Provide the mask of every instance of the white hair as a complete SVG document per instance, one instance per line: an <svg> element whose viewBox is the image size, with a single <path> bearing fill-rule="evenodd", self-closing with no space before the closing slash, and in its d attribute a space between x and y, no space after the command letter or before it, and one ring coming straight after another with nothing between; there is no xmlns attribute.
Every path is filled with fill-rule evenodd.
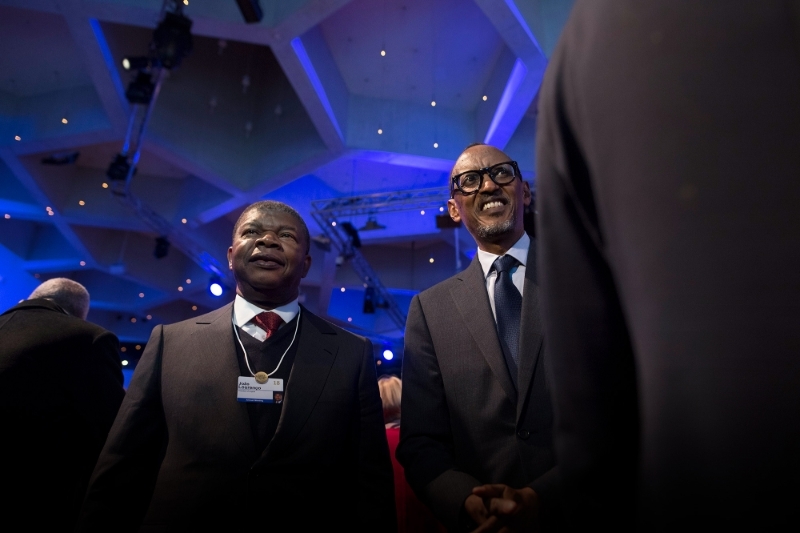
<svg viewBox="0 0 800 533"><path fill-rule="evenodd" d="M85 320L88 314L90 302L90 296L86 288L81 284L66 278L54 278L44 282L31 293L28 299L43 298L51 300L64 309L68 314Z"/></svg>

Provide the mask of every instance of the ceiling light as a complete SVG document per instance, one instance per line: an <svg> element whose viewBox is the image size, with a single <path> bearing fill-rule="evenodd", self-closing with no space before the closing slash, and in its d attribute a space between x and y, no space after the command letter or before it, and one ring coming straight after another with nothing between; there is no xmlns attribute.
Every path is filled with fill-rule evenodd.
<svg viewBox="0 0 800 533"><path fill-rule="evenodd" d="M385 56L386 54L385 50L381 50L380 54L382 55L380 56Z"/></svg>
<svg viewBox="0 0 800 533"><path fill-rule="evenodd" d="M429 261L429 263L434 263L434 258L430 258Z"/></svg>
<svg viewBox="0 0 800 533"><path fill-rule="evenodd" d="M127 156L120 153L115 156L106 173L107 177L111 180L115 180L122 181L126 180L131 167L131 165L127 158Z"/></svg>
<svg viewBox="0 0 800 533"><path fill-rule="evenodd" d="M144 298L145 295L143 295L145 294L140 292L139 295L140 298Z"/></svg>
<svg viewBox="0 0 800 533"><path fill-rule="evenodd" d="M487 101L488 99L488 98L485 94L482 98L483 101Z"/></svg>
<svg viewBox="0 0 800 533"><path fill-rule="evenodd" d="M434 148L438 148L438 146L439 146L437 142L434 142L433 145Z"/></svg>
<svg viewBox="0 0 800 533"><path fill-rule="evenodd" d="M439 210L440 212L444 212L444 207L440 207Z"/></svg>
<svg viewBox="0 0 800 533"><path fill-rule="evenodd" d="M149 315L149 314L145 317L149 320L152 319L152 315Z"/></svg>
<svg viewBox="0 0 800 533"><path fill-rule="evenodd" d="M122 366L127 366L129 364L128 360L122 360L121 362ZM124 347L120 350L125 351L125 349Z"/></svg>
<svg viewBox="0 0 800 533"><path fill-rule="evenodd" d="M6 219L10 219L11 217L11 215L9 214L5 214L4 217Z"/></svg>
<svg viewBox="0 0 800 533"><path fill-rule="evenodd" d="M186 279L186 283L189 284L191 284L192 280L191 282L191 279Z"/></svg>
<svg viewBox="0 0 800 533"><path fill-rule="evenodd" d="M183 59L191 53L193 48L193 42L191 32L192 20L178 13L167 12L153 34L153 47L160 64L168 70L179 66Z"/></svg>
<svg viewBox="0 0 800 533"><path fill-rule="evenodd" d="M197 306L195 305L193 305L192 308L193 311L196 311L197 310Z"/></svg>
<svg viewBox="0 0 800 533"><path fill-rule="evenodd" d="M432 101L431 104L432 107L435 107L436 105L436 101Z"/></svg>
<svg viewBox="0 0 800 533"><path fill-rule="evenodd" d="M121 352L126 352L127 350L128 349L124 346L123 345L120 349Z"/></svg>
<svg viewBox="0 0 800 533"><path fill-rule="evenodd" d="M420 213L421 215L425 215L425 211L423 210L421 210Z"/></svg>
<svg viewBox="0 0 800 533"><path fill-rule="evenodd" d="M383 130L382 129L378 129L377 131L380 136L383 132Z"/></svg>
<svg viewBox="0 0 800 533"><path fill-rule="evenodd" d="M182 218L181 221L184 225L185 224L187 223L187 219L186 218Z"/></svg>
<svg viewBox="0 0 800 533"><path fill-rule="evenodd" d="M62 118L61 121L62 124L68 124L68 119L66 118Z"/></svg>
<svg viewBox="0 0 800 533"><path fill-rule="evenodd" d="M385 349L382 354L384 359L388 361L392 360L394 357L394 355L392 351L388 349Z"/></svg>
<svg viewBox="0 0 800 533"><path fill-rule="evenodd" d="M178 286L177 290L180 292L182 292L184 290L182 286Z"/></svg>
<svg viewBox="0 0 800 533"><path fill-rule="evenodd" d="M147 57L126 57L122 59L122 65L125 70L142 70L150 67L150 59Z"/></svg>
<svg viewBox="0 0 800 533"><path fill-rule="evenodd" d="M81 262L79 263L81 267L82 265L82 267L86 265L86 262L84 261L79 261Z"/></svg>
<svg viewBox="0 0 800 533"><path fill-rule="evenodd" d="M135 347L136 350L141 350L141 345L138 345L138 343Z"/></svg>
<svg viewBox="0 0 800 533"><path fill-rule="evenodd" d="M347 320L348 322L352 322L352 317L348 317Z"/></svg>
<svg viewBox="0 0 800 533"><path fill-rule="evenodd" d="M84 206L85 205L85 201L81 200L80 199L79 204L80 206Z"/></svg>
<svg viewBox="0 0 800 533"><path fill-rule="evenodd" d="M102 184L103 189L104 188L108 188L108 184L104 182Z"/></svg>
<svg viewBox="0 0 800 533"><path fill-rule="evenodd" d="M346 290L346 288L345 287L341 287L340 292L344 293Z"/></svg>
<svg viewBox="0 0 800 533"><path fill-rule="evenodd" d="M134 317L131 317L130 320L131 323L136 323L137 321L138 320Z"/></svg>
<svg viewBox="0 0 800 533"><path fill-rule="evenodd" d="M384 229L387 227L378 223L375 217L368 217L368 219L365 224L365 225L358 229L360 231L375 230Z"/></svg>
<svg viewBox="0 0 800 533"><path fill-rule="evenodd" d="M17 135L14 137L15 141L21 141L21 137L18 135Z"/></svg>

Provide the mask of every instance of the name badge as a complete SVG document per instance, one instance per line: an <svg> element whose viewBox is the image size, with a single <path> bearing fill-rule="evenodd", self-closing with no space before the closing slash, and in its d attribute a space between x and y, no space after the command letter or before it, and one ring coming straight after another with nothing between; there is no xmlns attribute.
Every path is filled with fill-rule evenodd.
<svg viewBox="0 0 800 533"><path fill-rule="evenodd" d="M257 382L254 377L239 376L237 383L237 402L244 402L271 403L281 404L283 400L283 380L270 378L267 382L262 384Z"/></svg>

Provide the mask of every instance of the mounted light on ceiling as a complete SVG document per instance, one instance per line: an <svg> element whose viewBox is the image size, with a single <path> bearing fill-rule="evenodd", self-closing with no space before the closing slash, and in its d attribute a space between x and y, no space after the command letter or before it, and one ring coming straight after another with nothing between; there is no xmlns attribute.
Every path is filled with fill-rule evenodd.
<svg viewBox="0 0 800 533"><path fill-rule="evenodd" d="M123 58L121 62L124 69L128 71L133 70L142 70L148 68L150 65L150 59L144 55L140 57L127 57Z"/></svg>
<svg viewBox="0 0 800 533"><path fill-rule="evenodd" d="M151 102L155 89L155 84L153 83L151 74L140 70L135 79L129 84L125 94L127 100L133 104L138 104L147 105Z"/></svg>
<svg viewBox="0 0 800 533"><path fill-rule="evenodd" d="M382 225L378 223L375 217L370 216L366 222L365 225L360 228L359 227L359 231L378 230L382 229L386 229L386 226Z"/></svg>
<svg viewBox="0 0 800 533"><path fill-rule="evenodd" d="M121 154L117 154L108 169L106 175L111 180L123 181L126 180L131 166L126 155Z"/></svg>
<svg viewBox="0 0 800 533"><path fill-rule="evenodd" d="M167 12L153 34L153 41L154 51L160 65L167 69L172 69L179 66L183 59L191 53L193 48L193 41L191 33L192 20L179 13Z"/></svg>

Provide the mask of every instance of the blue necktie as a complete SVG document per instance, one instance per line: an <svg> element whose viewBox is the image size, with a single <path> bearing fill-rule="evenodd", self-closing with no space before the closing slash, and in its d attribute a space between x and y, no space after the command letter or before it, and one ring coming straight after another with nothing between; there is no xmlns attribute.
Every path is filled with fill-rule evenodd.
<svg viewBox="0 0 800 533"><path fill-rule="evenodd" d="M510 270L519 264L519 261L509 254L496 259L492 266L497 273L494 298L496 319L499 336L505 352L507 350L513 362L514 368L509 365L509 369L512 373L512 377L516 378L519 357L518 349L520 334L520 325L522 301L522 297L519 291L513 283Z"/></svg>

